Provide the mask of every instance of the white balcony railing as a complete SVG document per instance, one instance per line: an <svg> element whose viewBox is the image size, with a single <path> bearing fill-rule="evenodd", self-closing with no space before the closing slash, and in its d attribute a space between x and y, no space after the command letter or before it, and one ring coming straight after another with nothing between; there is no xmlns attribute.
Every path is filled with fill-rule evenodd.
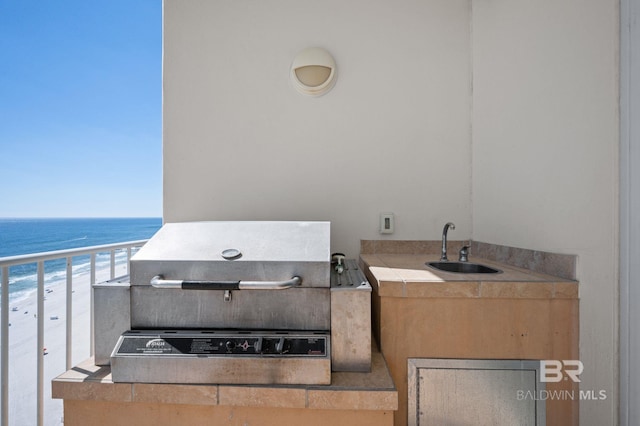
<svg viewBox="0 0 640 426"><path fill-rule="evenodd" d="M9 385L9 289L10 267L21 265L37 264L37 286L36 290L37 308L37 325L36 366L37 408L34 416L38 426L43 426L44 410L44 337L45 261L66 259L66 329L65 348L66 370L72 369L72 354L73 342L72 338L73 312L72 298L73 278L72 269L74 257L90 255L90 272L89 285L96 283L96 254L110 253L109 268L109 279L115 278L116 264L116 252L126 251L126 274L129 270L129 262L133 250L145 244L146 240L126 242L81 248L0 258L1 283L0 328L0 426L9 426L9 398L12 390ZM93 298L91 297L90 315L91 319L89 342L82 342L89 344L89 353L93 356Z"/></svg>

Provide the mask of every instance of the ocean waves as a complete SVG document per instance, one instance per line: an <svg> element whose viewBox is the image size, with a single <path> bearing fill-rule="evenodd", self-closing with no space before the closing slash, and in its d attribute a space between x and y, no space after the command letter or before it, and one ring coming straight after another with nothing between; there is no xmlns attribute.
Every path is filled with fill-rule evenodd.
<svg viewBox="0 0 640 426"><path fill-rule="evenodd" d="M23 219L0 219L0 258L21 255L32 254L148 239L162 226L162 218L76 218L34 219L25 218ZM9 300L13 302L28 296L37 289L37 263L32 263L9 267ZM44 262L44 277L45 288L66 281L66 258ZM72 276L73 282L90 273L90 255L72 257ZM110 262L110 252L96 254L96 270L108 269ZM127 250L117 250L115 256L116 265L126 264Z"/></svg>
<svg viewBox="0 0 640 426"><path fill-rule="evenodd" d="M9 267L9 299L10 303L15 303L28 297L37 290L37 263L33 263ZM45 288L66 282L67 276L66 259L58 259L44 262L44 286ZM81 277L89 276L91 269L90 255L73 257L72 261L71 276L73 282L77 282ZM96 255L95 265L96 271L98 271L110 268L111 261L111 257L109 253L100 253ZM124 265L127 261L127 250L119 250L115 252L115 266Z"/></svg>

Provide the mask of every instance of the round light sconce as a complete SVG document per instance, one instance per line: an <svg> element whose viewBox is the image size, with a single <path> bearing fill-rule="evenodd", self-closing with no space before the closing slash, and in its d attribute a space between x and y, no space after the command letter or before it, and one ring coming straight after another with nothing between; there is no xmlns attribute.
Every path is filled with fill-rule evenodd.
<svg viewBox="0 0 640 426"><path fill-rule="evenodd" d="M291 77L293 85L297 91L303 94L311 96L320 96L328 92L334 86L336 79L336 64L331 54L324 49L317 47L312 47L304 50L298 53L293 61L291 68Z"/></svg>

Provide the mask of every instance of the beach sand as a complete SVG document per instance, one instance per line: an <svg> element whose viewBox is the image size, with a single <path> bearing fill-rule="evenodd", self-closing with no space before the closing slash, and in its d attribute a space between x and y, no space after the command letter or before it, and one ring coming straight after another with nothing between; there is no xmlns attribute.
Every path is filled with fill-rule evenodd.
<svg viewBox="0 0 640 426"><path fill-rule="evenodd" d="M10 324L9 331L9 423L16 426L35 425L37 420L37 320L36 316L37 308L36 291L26 298L10 303L9 320ZM62 425L62 400L51 400L51 380L66 370L66 282L50 284L45 283L44 322L44 345L46 352L44 359L44 379L43 388L44 426ZM74 277L72 299L72 367L90 357L90 302L91 290L89 273ZM109 268L96 270L96 282L109 280ZM115 277L127 275L126 264L116 265ZM19 309L13 311L14 306Z"/></svg>

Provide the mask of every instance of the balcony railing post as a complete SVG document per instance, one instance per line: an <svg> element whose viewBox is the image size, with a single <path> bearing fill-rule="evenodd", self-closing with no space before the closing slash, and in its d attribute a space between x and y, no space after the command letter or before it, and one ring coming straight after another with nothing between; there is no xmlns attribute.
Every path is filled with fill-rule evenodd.
<svg viewBox="0 0 640 426"><path fill-rule="evenodd" d="M0 369L1 387L0 385L1 399L0 407L1 415L0 424L3 426L8 426L8 398L9 394L8 383L8 371L9 347L8 343L9 327L9 313L8 291L9 283L9 267L3 266L1 270L2 275L1 288L1 323L0 350L1 352Z"/></svg>
<svg viewBox="0 0 640 426"><path fill-rule="evenodd" d="M129 274L130 268L130 262L132 253L132 249L131 247L127 247L127 256L126 269L126 273Z"/></svg>
<svg viewBox="0 0 640 426"><path fill-rule="evenodd" d="M69 370L72 366L72 295L73 292L72 287L72 257L66 257L66 369Z"/></svg>
<svg viewBox="0 0 640 426"><path fill-rule="evenodd" d="M94 355L95 340L94 331L94 297L93 284L95 284L96 278L96 254L92 253L90 256L90 280L89 284L91 288L90 289L90 356Z"/></svg>
<svg viewBox="0 0 640 426"><path fill-rule="evenodd" d="M110 252L110 279L114 279L115 277L115 249L112 249Z"/></svg>
<svg viewBox="0 0 640 426"><path fill-rule="evenodd" d="M43 401L44 365L44 261L39 261L37 264L37 396L37 425L42 426L43 422Z"/></svg>

